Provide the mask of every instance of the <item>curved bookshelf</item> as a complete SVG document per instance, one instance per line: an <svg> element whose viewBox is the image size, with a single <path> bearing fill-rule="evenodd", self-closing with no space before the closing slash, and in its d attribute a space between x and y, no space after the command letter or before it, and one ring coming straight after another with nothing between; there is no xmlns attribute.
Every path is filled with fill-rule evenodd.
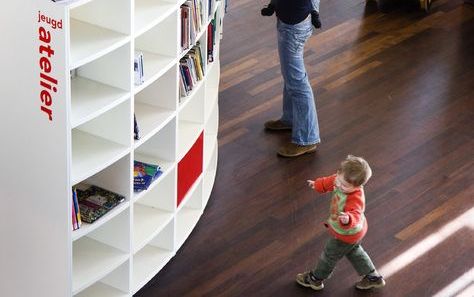
<svg viewBox="0 0 474 297"><path fill-rule="evenodd" d="M39 292L46 292L52 297L131 297L150 281L178 252L195 228L208 203L217 173L220 69L219 48L224 10L221 0L194 0L201 3L200 13L185 7L192 2L181 0L79 0L64 2L26 0L21 3L13 1L5 5L11 15L5 20L15 24L18 37L26 47L19 46L15 64L2 57L2 63L25 76L23 85L10 83L7 89L23 100L12 100L13 110L23 110L26 121L21 128L21 138L14 135L18 146L6 146L7 151L22 151L21 157L32 167L27 172L18 165L19 154L13 156L6 166L11 174L32 182L28 187L13 186L16 199L12 200L12 225L21 226L22 236L7 234L7 251L21 250L21 255L13 252L5 266L10 268L9 275L15 280L27 281L29 285L13 290L8 286L4 293L10 297L33 296ZM190 30L182 30L188 23L181 18L186 15L201 18L198 31L183 42L184 35ZM143 53L143 77L135 79L135 58ZM31 54L32 48L40 54L33 63ZM82 225L76 212L82 212ZM38 217L45 218L44 222L33 221ZM37 174L46 168L48 174ZM29 267L26 271L15 267ZM92 200L84 201L85 194Z"/></svg>

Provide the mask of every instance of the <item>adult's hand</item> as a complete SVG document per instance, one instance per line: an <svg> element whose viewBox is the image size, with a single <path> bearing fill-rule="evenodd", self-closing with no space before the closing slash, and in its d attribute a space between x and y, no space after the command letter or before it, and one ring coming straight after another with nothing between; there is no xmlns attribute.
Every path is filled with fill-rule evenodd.
<svg viewBox="0 0 474 297"><path fill-rule="evenodd" d="M274 8L272 4L269 4L268 6L261 9L261 15L264 16L271 16L273 15L275 11Z"/></svg>
<svg viewBox="0 0 474 297"><path fill-rule="evenodd" d="M313 11L311 14L311 21L314 27L317 29L321 28L322 25L320 19L319 13L317 11Z"/></svg>

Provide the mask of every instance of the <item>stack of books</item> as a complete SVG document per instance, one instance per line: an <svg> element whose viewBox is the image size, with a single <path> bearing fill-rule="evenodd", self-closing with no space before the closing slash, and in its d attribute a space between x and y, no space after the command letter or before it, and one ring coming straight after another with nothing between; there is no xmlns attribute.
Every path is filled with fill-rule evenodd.
<svg viewBox="0 0 474 297"><path fill-rule="evenodd" d="M82 222L92 224L122 202L125 201L125 197L116 193L110 191L93 185L83 184L78 184L73 190L73 230L80 229Z"/></svg>
<svg viewBox="0 0 474 297"><path fill-rule="evenodd" d="M200 81L204 78L204 67L201 50L199 43L189 51L180 61L179 70L180 68L180 98L188 96L195 86Z"/></svg>
<svg viewBox="0 0 474 297"><path fill-rule="evenodd" d="M181 7L181 44L182 50L186 50L196 43L196 35L200 32L202 24L203 18L203 9L202 0L187 0Z"/></svg>
<svg viewBox="0 0 474 297"><path fill-rule="evenodd" d="M144 68L143 53L141 52L135 52L134 61L134 75L135 85L140 85L144 83Z"/></svg>
<svg viewBox="0 0 474 297"><path fill-rule="evenodd" d="M134 192L140 192L148 189L152 182L156 180L163 173L160 167L161 166L146 163L137 161L134 161Z"/></svg>

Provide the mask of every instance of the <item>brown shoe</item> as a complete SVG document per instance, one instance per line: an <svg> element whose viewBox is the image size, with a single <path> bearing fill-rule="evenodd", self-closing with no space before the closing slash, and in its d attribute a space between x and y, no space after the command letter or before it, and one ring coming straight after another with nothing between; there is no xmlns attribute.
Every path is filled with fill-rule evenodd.
<svg viewBox="0 0 474 297"><path fill-rule="evenodd" d="M280 120L271 120L266 122L265 121L264 125L267 130L278 131L287 130L291 130L292 128L291 126L285 123Z"/></svg>
<svg viewBox="0 0 474 297"><path fill-rule="evenodd" d="M310 145L300 145L292 143L288 143L280 148L277 153L281 156L284 157L296 157L304 154L316 152L317 145L316 144Z"/></svg>
<svg viewBox="0 0 474 297"><path fill-rule="evenodd" d="M313 276L311 272L305 272L303 273L298 273L296 277L296 281L299 285L310 288L317 291L322 290L324 287L323 281L317 279Z"/></svg>
<svg viewBox="0 0 474 297"><path fill-rule="evenodd" d="M385 286L385 282L382 276L374 276L366 275L362 280L356 283L355 286L358 289L362 290L366 290L374 288L380 288Z"/></svg>

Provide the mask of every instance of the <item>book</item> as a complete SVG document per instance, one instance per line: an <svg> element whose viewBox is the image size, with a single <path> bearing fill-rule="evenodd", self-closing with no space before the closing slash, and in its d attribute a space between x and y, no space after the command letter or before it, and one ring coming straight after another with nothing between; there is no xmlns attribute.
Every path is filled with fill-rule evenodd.
<svg viewBox="0 0 474 297"><path fill-rule="evenodd" d="M208 35L207 46L208 50L207 55L207 61L210 63L214 61L215 50L216 38L216 27L217 29L216 22L216 15L213 20L209 23L208 28Z"/></svg>
<svg viewBox="0 0 474 297"><path fill-rule="evenodd" d="M76 215L74 207L74 205L72 205L72 229L73 231L78 229Z"/></svg>
<svg viewBox="0 0 474 297"><path fill-rule="evenodd" d="M140 132L136 117L135 113L134 115L134 138L135 140L139 140L140 138Z"/></svg>
<svg viewBox="0 0 474 297"><path fill-rule="evenodd" d="M135 85L140 85L144 83L144 66L143 53L141 52L135 52L134 61L134 75Z"/></svg>
<svg viewBox="0 0 474 297"><path fill-rule="evenodd" d="M186 85L185 84L183 80L183 69L180 67L179 83L180 89L179 88L180 92L179 103L181 103L181 98L186 97L189 95L189 92Z"/></svg>
<svg viewBox="0 0 474 297"><path fill-rule="evenodd" d="M125 197L119 194L113 192L94 185L90 185L82 183L76 186L76 193L79 206L79 210L81 215L81 220L87 223L92 224L115 207L124 201L125 201Z"/></svg>
<svg viewBox="0 0 474 297"><path fill-rule="evenodd" d="M77 224L77 227L80 228L82 224L81 216L80 212L79 205L77 197L77 193L75 188L72 189L73 200L73 204L75 212Z"/></svg>
<svg viewBox="0 0 474 297"><path fill-rule="evenodd" d="M202 29L204 17L203 0L187 0L182 4L180 8L181 14L181 46L183 51L189 49L191 46L196 44L197 36Z"/></svg>
<svg viewBox="0 0 474 297"><path fill-rule="evenodd" d="M138 161L134 161L134 192L140 192L148 189L152 182L156 180L163 173L160 166L143 162Z"/></svg>

